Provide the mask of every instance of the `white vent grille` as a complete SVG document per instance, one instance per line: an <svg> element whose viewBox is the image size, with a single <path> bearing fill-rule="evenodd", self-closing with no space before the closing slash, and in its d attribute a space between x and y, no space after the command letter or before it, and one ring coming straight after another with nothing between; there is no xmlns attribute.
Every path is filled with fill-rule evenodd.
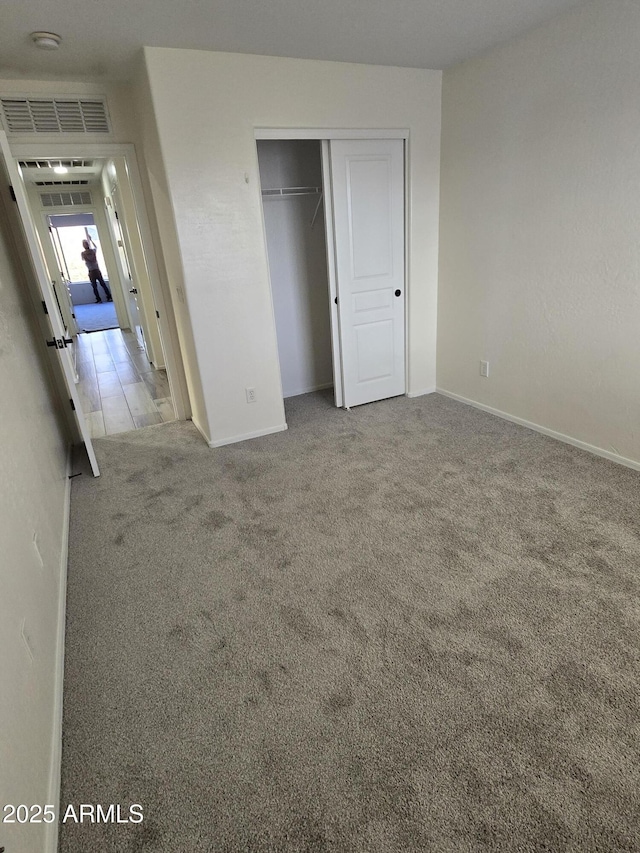
<svg viewBox="0 0 640 853"><path fill-rule="evenodd" d="M59 192L41 193L40 196L43 207L69 207L81 205L92 205L92 199L91 193L86 191L78 192Z"/></svg>
<svg viewBox="0 0 640 853"><path fill-rule="evenodd" d="M35 160L19 161L19 164L22 169L52 169L58 166L63 166L67 168L93 167L95 161L82 159L64 160L58 159L48 160Z"/></svg>
<svg viewBox="0 0 640 853"><path fill-rule="evenodd" d="M35 181L36 186L71 186L88 185L90 181L86 180L69 180L67 181Z"/></svg>
<svg viewBox="0 0 640 853"><path fill-rule="evenodd" d="M7 131L12 134L101 133L110 133L110 128L105 102L101 99L82 99L62 98L54 99L10 98L6 97L0 99Z"/></svg>

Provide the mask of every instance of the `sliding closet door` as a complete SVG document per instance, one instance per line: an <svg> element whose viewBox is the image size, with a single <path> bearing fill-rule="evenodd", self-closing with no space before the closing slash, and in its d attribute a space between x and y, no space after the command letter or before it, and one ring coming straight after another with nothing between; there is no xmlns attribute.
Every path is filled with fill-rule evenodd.
<svg viewBox="0 0 640 853"><path fill-rule="evenodd" d="M331 140L330 145L331 184L333 209L335 265L344 405L348 407L405 394L404 230L404 164L402 140Z"/></svg>

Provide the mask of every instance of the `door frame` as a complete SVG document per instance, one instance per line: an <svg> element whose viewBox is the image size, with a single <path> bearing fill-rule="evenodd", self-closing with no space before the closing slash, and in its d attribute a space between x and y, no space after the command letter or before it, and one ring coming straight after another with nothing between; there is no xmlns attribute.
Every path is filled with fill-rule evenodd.
<svg viewBox="0 0 640 853"><path fill-rule="evenodd" d="M91 214L94 220L94 225L98 232L98 236L101 246L110 245L104 238L104 230L103 225L100 221L100 210L98 205L74 205L73 210L62 207L42 208L38 211L34 210L34 197L28 193L32 213L35 221L37 211L42 214L45 230L49 229L48 217L79 213ZM118 283L112 274L113 270L112 259L107 257L109 253L108 248L106 255L103 251L107 279L112 295L115 291L114 304L119 325L121 326L121 315L122 309L120 301L122 288L116 289ZM44 251L47 256L49 248L48 244ZM53 243L52 235L49 242Z"/></svg>
<svg viewBox="0 0 640 853"><path fill-rule="evenodd" d="M135 204L137 221L144 250L154 301L159 312L158 325L165 357L165 363L174 409L178 420L186 420L191 414L188 393L182 381L182 368L178 366L181 359L180 347L173 341L168 312L173 310L169 295L165 293L159 271L135 146L131 143L121 143L81 141L45 143L40 142L26 143L17 143L7 140L14 161L34 159L109 159L120 156L124 158Z"/></svg>
<svg viewBox="0 0 640 853"><path fill-rule="evenodd" d="M411 161L410 132L408 128L316 128L253 126L255 142L262 140L310 140L319 142L321 147L323 190L326 218L330 212L333 217L331 192L327 193L327 179L330 173L324 169L329 166L328 149L326 143L333 140L384 139L403 139L404 173L404 285L405 294L404 307L404 342L405 396L409 396L410 381L409 338L409 310L411 295L411 287L409 267L411 215L410 204L410 185ZM337 295L337 281L333 240L333 227L326 229L327 239L329 302L332 334L332 356L334 360L335 395L337 407L343 407L344 401L341 357L337 365L335 360L339 355L339 341L333 331L339 329L339 320L335 299ZM269 270L269 264L262 201L261 196L259 200L262 217L265 258ZM256 170L259 175L257 144L255 146ZM273 292L270 284L272 303L273 312ZM260 194L260 180L256 185Z"/></svg>
<svg viewBox="0 0 640 853"><path fill-rule="evenodd" d="M129 321L129 329L137 335L137 320L141 322L141 318L135 316L131 306L131 289L134 285L130 259L125 244L124 234L114 195L118 190L118 184L111 186L111 209L113 216L106 210L106 216L109 233L115 258L122 284L122 291L125 298L126 311ZM145 351L146 349L146 338L145 340Z"/></svg>
<svg viewBox="0 0 640 853"><path fill-rule="evenodd" d="M5 168L17 205L17 221L21 222L25 243L27 259L35 275L35 283L43 304L53 338L46 341L47 345L57 350L56 359L60 364L63 382L74 417L77 429L84 445L94 477L98 477L100 473L89 430L80 401L76 385L77 376L67 343L71 343L73 339L67 339L63 316L53 286L49 269L28 197L26 185L20 176L19 167L10 148L5 131L0 131L0 150L2 155L3 173Z"/></svg>

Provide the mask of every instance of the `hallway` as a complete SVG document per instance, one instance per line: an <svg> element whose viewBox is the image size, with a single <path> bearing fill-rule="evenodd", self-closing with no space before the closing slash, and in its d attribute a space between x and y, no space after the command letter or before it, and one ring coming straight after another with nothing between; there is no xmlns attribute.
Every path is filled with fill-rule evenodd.
<svg viewBox="0 0 640 853"><path fill-rule="evenodd" d="M133 430L152 425L175 420L175 416L166 371L154 369L147 359L145 352L132 332L123 332L119 328L88 334L81 334L76 337L77 355L77 369L80 379L78 387L84 413L90 429L92 438Z"/></svg>

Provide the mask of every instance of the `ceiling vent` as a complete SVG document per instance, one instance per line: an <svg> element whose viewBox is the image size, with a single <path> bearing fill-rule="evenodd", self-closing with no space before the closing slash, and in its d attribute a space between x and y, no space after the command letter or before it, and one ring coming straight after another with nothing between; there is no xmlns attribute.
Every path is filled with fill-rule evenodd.
<svg viewBox="0 0 640 853"><path fill-rule="evenodd" d="M86 180L69 180L65 181L35 181L34 183L38 186L69 186L88 185L90 181Z"/></svg>
<svg viewBox="0 0 640 853"><path fill-rule="evenodd" d="M33 160L19 161L19 166L23 169L53 169L59 166L63 166L67 168L92 168L94 164L94 160L74 159L70 160L58 159L51 160L48 159L44 160Z"/></svg>
<svg viewBox="0 0 640 853"><path fill-rule="evenodd" d="M110 129L105 100L98 98L91 99L57 98L37 98L3 97L0 101L7 132L13 134L101 134L110 133Z"/></svg>
<svg viewBox="0 0 640 853"><path fill-rule="evenodd" d="M59 192L41 193L40 195L42 206L46 208L51 207L71 207L81 205L92 205L92 199L91 193L86 191L78 192Z"/></svg>

